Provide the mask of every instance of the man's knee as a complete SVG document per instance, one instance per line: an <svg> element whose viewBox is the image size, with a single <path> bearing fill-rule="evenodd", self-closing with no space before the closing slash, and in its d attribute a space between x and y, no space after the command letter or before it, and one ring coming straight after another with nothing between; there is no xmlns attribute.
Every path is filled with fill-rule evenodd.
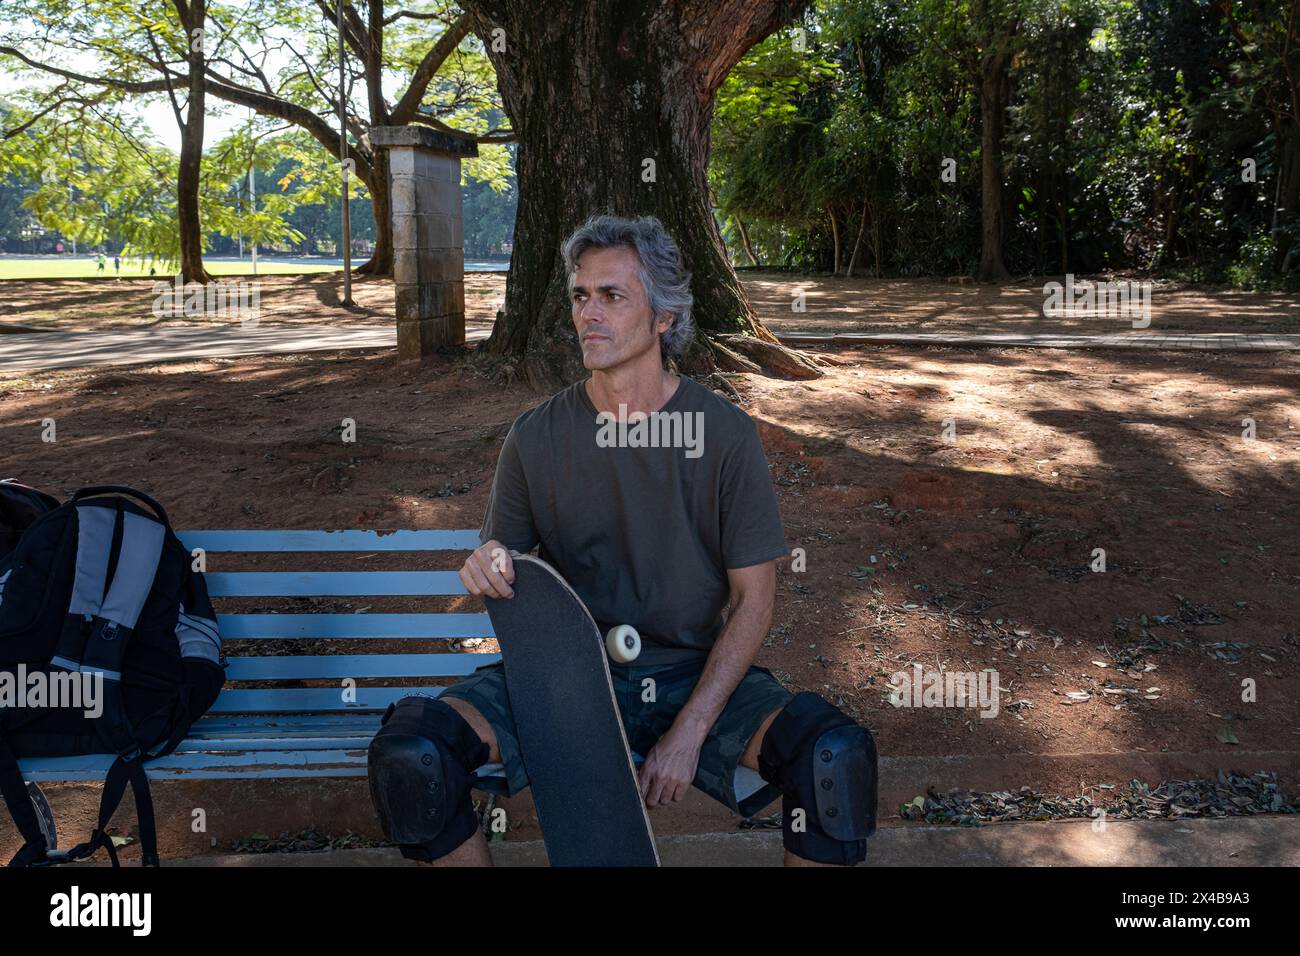
<svg viewBox="0 0 1300 956"><path fill-rule="evenodd" d="M426 697L415 696L404 698L390 707L368 751L368 774L371 797L386 838L399 846L404 857L426 861L436 860L462 845L478 828L470 792L474 770L488 760L489 749L465 718L447 703Z"/></svg>
<svg viewBox="0 0 1300 956"><path fill-rule="evenodd" d="M784 847L793 854L813 862L851 864L865 859L865 841L876 829L878 778L877 755L872 735L818 695L806 691L796 696L774 719L764 735L759 756L759 775L782 790Z"/></svg>
<svg viewBox="0 0 1300 956"><path fill-rule="evenodd" d="M489 747L489 755L486 762L499 763L502 759L496 734L491 724L478 708L463 698L446 696L439 699L454 710L468 723L480 740Z"/></svg>

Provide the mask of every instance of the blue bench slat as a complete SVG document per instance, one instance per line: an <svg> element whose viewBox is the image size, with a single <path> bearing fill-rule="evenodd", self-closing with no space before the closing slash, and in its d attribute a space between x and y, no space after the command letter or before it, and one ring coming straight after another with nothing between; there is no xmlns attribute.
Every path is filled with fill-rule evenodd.
<svg viewBox="0 0 1300 956"><path fill-rule="evenodd" d="M201 548L208 552L245 552L249 553L296 552L436 551L474 550L480 546L479 532L475 530L402 530L387 532L360 530L315 531L310 530L200 530L178 532L178 536L187 549Z"/></svg>
<svg viewBox="0 0 1300 956"><path fill-rule="evenodd" d="M255 751L327 750L367 746L369 741L379 729L379 723L377 719L375 725L367 734L350 735L339 737L288 737L284 736L250 737L243 736L190 738L182 743L175 752L179 754L202 752L213 753Z"/></svg>
<svg viewBox="0 0 1300 956"><path fill-rule="evenodd" d="M417 687L359 687L354 690L355 702L344 703L342 688L322 688L261 690L229 689L223 690L209 712L216 713L332 712L358 710L384 710L390 704L405 696L419 694L436 697L443 688L434 686Z"/></svg>
<svg viewBox="0 0 1300 956"><path fill-rule="evenodd" d="M205 779L288 778L319 777L362 777L367 775L366 757L364 749L341 751L314 751L267 753L261 755L262 762L253 764L225 762L219 754L210 762L192 766L177 766L171 762L175 755L146 764L147 777L157 780ZM92 755L78 758L33 758L19 762L25 778L32 781L102 781L113 758L108 755ZM478 767L474 776L485 779L504 776L500 763Z"/></svg>
<svg viewBox="0 0 1300 956"><path fill-rule="evenodd" d="M489 615L481 613L334 614L217 614L218 626L224 639L298 638L302 637L358 639L385 638L462 638L495 637Z"/></svg>
<svg viewBox="0 0 1300 956"><path fill-rule="evenodd" d="M438 654L307 655L248 657L230 658L226 673L227 679L236 681L292 679L393 677L434 677L463 676L500 659L497 654L444 653Z"/></svg>
<svg viewBox="0 0 1300 956"><path fill-rule="evenodd" d="M205 576L211 597L348 596L424 596L463 595L467 594L456 571L366 571L356 572L324 571L314 572L293 571L289 572L208 572Z"/></svg>
<svg viewBox="0 0 1300 956"><path fill-rule="evenodd" d="M245 753L174 754L146 764L149 778L185 779L189 778L323 776L358 776L366 774L366 747L362 744L356 748L324 750L288 750ZM102 780L113 760L113 755L96 754L76 757L29 758L19 761L20 768L28 780Z"/></svg>
<svg viewBox="0 0 1300 956"><path fill-rule="evenodd" d="M349 712L305 715L279 714L232 715L205 715L192 725L188 738L180 747L193 744L200 749L205 739L230 739L244 736L257 737L326 737L373 736L380 726L381 714L373 712Z"/></svg>

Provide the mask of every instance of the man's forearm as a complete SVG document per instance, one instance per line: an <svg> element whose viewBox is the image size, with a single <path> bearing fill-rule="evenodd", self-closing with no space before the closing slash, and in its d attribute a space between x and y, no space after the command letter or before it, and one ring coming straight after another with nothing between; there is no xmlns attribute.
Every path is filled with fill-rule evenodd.
<svg viewBox="0 0 1300 956"><path fill-rule="evenodd" d="M687 702L676 719L676 723L694 730L703 737L714 725L732 694L751 666L770 627L772 616L771 595L740 597L734 606L721 634L710 652L700 679Z"/></svg>

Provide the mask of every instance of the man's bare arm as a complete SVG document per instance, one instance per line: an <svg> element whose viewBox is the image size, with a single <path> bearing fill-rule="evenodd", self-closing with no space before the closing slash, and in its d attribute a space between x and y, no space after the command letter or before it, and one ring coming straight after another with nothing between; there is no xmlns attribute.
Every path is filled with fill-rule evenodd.
<svg viewBox="0 0 1300 956"><path fill-rule="evenodd" d="M731 595L731 607L725 627L709 654L702 674L686 705L681 710L669 730L652 749L641 769L642 791L649 807L682 799L695 776L701 745L754 660L771 624L776 586L775 561L728 571Z"/></svg>
<svg viewBox="0 0 1300 956"><path fill-rule="evenodd" d="M709 655L697 686L676 720L693 726L705 737L724 709L728 700L749 669L770 629L773 613L776 584L775 561L749 567L728 570L731 594L731 606L726 625Z"/></svg>

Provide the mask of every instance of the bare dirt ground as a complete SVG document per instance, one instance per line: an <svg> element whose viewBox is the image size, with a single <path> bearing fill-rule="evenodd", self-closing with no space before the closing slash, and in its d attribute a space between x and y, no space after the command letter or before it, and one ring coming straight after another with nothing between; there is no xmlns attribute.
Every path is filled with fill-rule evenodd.
<svg viewBox="0 0 1300 956"><path fill-rule="evenodd" d="M807 384L736 375L746 409L758 422L780 499L788 543L806 552L806 571L782 562L774 626L758 660L794 689L818 690L874 729L882 755L1024 755L1028 785L1072 791L1081 783L1032 769L1054 755L1212 752L1230 768L1234 751L1296 751L1300 737L1300 543L1300 357L1287 354L1068 352L888 348L838 352L827 377ZM404 364L385 352L254 357L121 370L67 370L0 381L0 437L5 473L63 496L89 482L135 484L164 501L177 528L477 528L502 439L513 418L543 396L500 388L461 356ZM960 671L998 670L1002 690L999 716L982 720L974 710L894 708L888 701L890 676L911 664ZM409 603L369 600L311 605L316 610L415 610ZM342 567L413 566L406 556L361 556ZM357 422L356 444L339 441L344 416ZM40 421L57 422L57 442L42 443ZM656 827L674 831L671 809L657 814ZM317 641L306 653L353 650ZM1243 680L1256 683L1257 700L1243 702ZM1090 569L1097 548L1105 550L1105 572ZM1246 418L1255 421L1255 440L1242 437ZM450 555L423 566L454 567Z"/></svg>
<svg viewBox="0 0 1300 956"><path fill-rule="evenodd" d="M746 270L741 280L761 317L777 331L904 332L999 332L1042 333L1068 331L1107 334L1134 330L1129 318L1074 315L1043 318L1043 278L998 286L929 280L806 277ZM19 327L86 331L111 328L185 324L215 320L191 318L157 318L151 310L155 298L149 281L141 280L0 281L0 333ZM1293 295L1202 290L1158 282L1152 290L1151 331L1300 333L1300 299ZM359 279L353 283L354 309L339 308L341 280L337 274L314 274L303 276L268 276L257 278L263 323L390 324L393 320L393 289L391 281ZM489 328L504 296L505 273L467 273L465 291L468 329ZM805 311L795 312L791 306L801 292Z"/></svg>
<svg viewBox="0 0 1300 956"><path fill-rule="evenodd" d="M792 687L825 693L875 730L884 756L907 758L917 794L933 761L966 754L987 762L988 781L1014 778L1049 793L1088 793L1101 801L1132 774L1156 783L1180 767L1178 754L1222 754L1297 751L1300 705L1293 693L1300 647L1299 357L1282 354L1089 353L891 348L836 352L831 375L809 384L736 376L747 410L758 420L780 497L789 543L807 554L805 572L784 563L774 630L759 659ZM477 527L501 440L513 417L542 397L503 391L460 358L401 365L389 353L319 353L99 371L76 370L0 380L0 440L6 472L62 494L93 480L137 484L166 501L178 528ZM746 271L742 279L762 318L778 331L1124 331L1123 319L1043 318L1041 281L991 287L934 281L816 278ZM216 785L193 783L158 788L160 820L208 805L221 850L252 835L239 808L256 801L267 832L312 821L340 833L368 817L364 782L292 782ZM0 332L19 326L87 330L155 325L150 285L126 280L0 283ZM1300 332L1296 297L1156 287L1151 330ZM358 280L354 310L338 308L338 276L262 277L262 322L391 324L392 284ZM896 709L888 703L890 676L911 663L950 670L997 669L1003 690L998 718L952 709ZM735 827L725 812L695 793L683 806L656 812L655 829L667 833ZM504 292L504 274L466 276L467 326L488 329ZM99 788L71 783L53 793L62 826L90 829ZM227 601L222 610L357 610L360 601L285 605ZM163 829L164 855L210 849L186 828ZM509 803L513 839L538 836L526 797ZM411 567L409 556L362 556L338 567ZM260 652L332 653L354 650L323 641ZM59 425L55 444L41 443L38 423L49 416ZM340 443L341 418L357 419L358 443ZM239 567L304 567L304 560L269 558ZM415 603L367 599L374 611L419 609ZM1241 700L1245 678L1258 684L1257 702ZM1106 572L1090 570L1097 547L1106 551ZM1255 420L1256 441L1241 437L1247 418ZM1300 789L1292 768L1283 791ZM491 642L459 651L494 652ZM790 308L802 291L807 311ZM427 566L454 567L450 555Z"/></svg>
<svg viewBox="0 0 1300 956"><path fill-rule="evenodd" d="M1065 331L1104 335L1133 331L1300 333L1300 299L1294 295L1186 288L1170 283L1155 283L1151 291L1151 321L1148 329L1135 330L1131 319L1078 313L1044 318L1044 284L1052 279L1036 278L999 286L920 279L872 279L827 277L805 280L780 273L742 272L744 287L763 319L779 331L1047 333ZM792 305L798 293L803 292L806 312L793 312Z"/></svg>

